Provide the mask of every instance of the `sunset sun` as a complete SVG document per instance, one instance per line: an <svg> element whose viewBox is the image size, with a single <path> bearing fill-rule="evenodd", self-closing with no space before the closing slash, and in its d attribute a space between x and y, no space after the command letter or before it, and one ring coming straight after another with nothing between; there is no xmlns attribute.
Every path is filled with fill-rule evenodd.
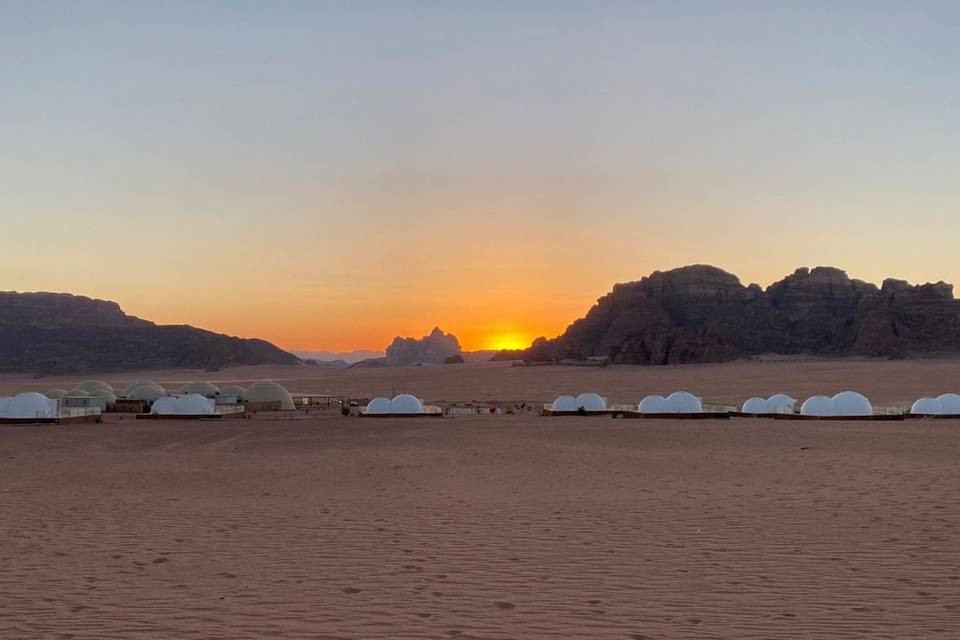
<svg viewBox="0 0 960 640"><path fill-rule="evenodd" d="M495 350L508 350L525 349L530 346L531 339L525 336L518 334L502 334L491 337L488 342L488 349Z"/></svg>

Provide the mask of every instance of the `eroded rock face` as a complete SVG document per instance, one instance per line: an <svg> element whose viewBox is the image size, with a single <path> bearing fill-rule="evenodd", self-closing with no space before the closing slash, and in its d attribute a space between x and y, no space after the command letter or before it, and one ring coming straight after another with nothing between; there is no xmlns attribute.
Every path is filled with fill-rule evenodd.
<svg viewBox="0 0 960 640"><path fill-rule="evenodd" d="M445 334L436 326L429 335L419 339L396 337L386 351L386 363L391 366L417 364L443 364L449 357L463 355L458 339L452 334Z"/></svg>
<svg viewBox="0 0 960 640"><path fill-rule="evenodd" d="M94 299L62 293L32 293L0 292L0 327L17 327L27 325L41 328L86 327L136 327L153 326L153 323L125 314L116 302Z"/></svg>
<svg viewBox="0 0 960 640"><path fill-rule="evenodd" d="M573 323L562 336L552 340L539 340L526 352L529 360L604 357L620 363L669 364L723 361L763 353L905 357L960 352L960 303L953 298L952 286L942 282L915 286L896 280L886 280L882 287L850 278L843 271L832 267L802 268L764 290L756 285L743 286L737 277L713 266L696 265L664 272L656 272L637 282L618 284L581 319Z"/></svg>
<svg viewBox="0 0 960 640"><path fill-rule="evenodd" d="M0 297L0 371L54 373L174 368L210 368L246 364L298 364L301 360L265 341L227 336L184 325L160 325L125 314L117 303L64 294L1 292Z"/></svg>

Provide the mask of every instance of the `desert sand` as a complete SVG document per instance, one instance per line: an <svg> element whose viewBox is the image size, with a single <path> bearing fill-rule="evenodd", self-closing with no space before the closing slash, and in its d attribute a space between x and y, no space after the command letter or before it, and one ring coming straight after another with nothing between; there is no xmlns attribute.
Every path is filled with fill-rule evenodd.
<svg viewBox="0 0 960 640"><path fill-rule="evenodd" d="M960 421L809 423L749 419L699 422L485 416L407 419L346 418L328 414L261 414L257 419L214 422L110 420L102 425L0 427L0 638L698 638L960 638ZM171 382L200 378L239 382L273 377L296 391L375 395L399 386L432 400L500 399L546 401L562 391L594 390L624 403L640 394L686 388L719 403L775 391L805 393L856 388L885 403L911 401L915 395L960 389L960 362L817 361L658 368L514 368L492 365L337 371L284 368L101 376L116 383L142 377ZM0 391L63 386L62 381L4 378Z"/></svg>

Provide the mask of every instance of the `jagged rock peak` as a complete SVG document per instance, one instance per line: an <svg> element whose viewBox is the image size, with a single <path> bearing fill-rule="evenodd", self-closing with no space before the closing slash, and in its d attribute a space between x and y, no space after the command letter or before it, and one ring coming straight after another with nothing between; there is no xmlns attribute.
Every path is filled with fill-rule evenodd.
<svg viewBox="0 0 960 640"><path fill-rule="evenodd" d="M441 364L447 359L453 356L462 356L462 351L457 337L452 334L446 334L437 326L429 334L419 339L397 336L386 349L385 363L391 365L430 364Z"/></svg>

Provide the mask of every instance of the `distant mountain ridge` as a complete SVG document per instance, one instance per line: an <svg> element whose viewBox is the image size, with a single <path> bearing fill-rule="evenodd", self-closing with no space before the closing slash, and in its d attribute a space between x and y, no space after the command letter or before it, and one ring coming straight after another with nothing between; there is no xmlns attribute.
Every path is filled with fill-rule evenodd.
<svg viewBox="0 0 960 640"><path fill-rule="evenodd" d="M713 266L695 265L663 272L657 271L639 281L615 285L612 291L598 300L585 316L571 324L561 336L553 339L539 338L523 355L530 361L605 358L615 363L662 364L717 362L766 353L842 356L856 355L898 358L960 353L960 301L953 299L953 286L943 282L913 286L901 280L886 279L881 287L848 277L844 271L832 267L802 268L764 290L755 283L745 287L736 276Z"/></svg>
<svg viewBox="0 0 960 640"><path fill-rule="evenodd" d="M310 359L315 360L319 363L332 363L338 361L342 361L348 364L352 364L359 361L368 359L385 357L384 351L378 351L359 349L350 351L345 352L317 351L292 351L293 354L305 360Z"/></svg>
<svg viewBox="0 0 960 640"><path fill-rule="evenodd" d="M124 313L117 303L64 293L32 293L0 292L0 372L70 373L171 368L216 368L228 366L266 364L301 364L300 359L264 340L238 338L183 325L159 325Z"/></svg>

